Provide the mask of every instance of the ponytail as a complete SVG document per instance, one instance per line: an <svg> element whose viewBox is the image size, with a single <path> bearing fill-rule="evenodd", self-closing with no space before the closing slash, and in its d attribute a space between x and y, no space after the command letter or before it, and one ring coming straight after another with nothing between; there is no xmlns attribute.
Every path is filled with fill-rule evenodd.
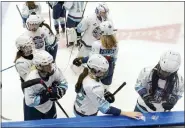
<svg viewBox="0 0 185 128"><path fill-rule="evenodd" d="M14 62L15 64L16 62L16 60L20 58L22 55L23 57L23 52L19 50L16 55Z"/></svg>
<svg viewBox="0 0 185 128"><path fill-rule="evenodd" d="M75 86L75 92L78 93L79 93L82 87L82 83L84 79L88 74L88 68L84 68L83 72L81 73Z"/></svg>

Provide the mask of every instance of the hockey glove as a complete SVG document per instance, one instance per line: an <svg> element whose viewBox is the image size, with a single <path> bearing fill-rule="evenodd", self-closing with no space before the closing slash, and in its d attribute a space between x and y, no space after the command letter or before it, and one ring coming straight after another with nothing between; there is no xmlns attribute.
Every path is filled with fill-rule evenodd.
<svg viewBox="0 0 185 128"><path fill-rule="evenodd" d="M156 107L149 101L152 99L152 96L148 95L149 96L144 96L143 99L145 103L151 110L156 111Z"/></svg>
<svg viewBox="0 0 185 128"><path fill-rule="evenodd" d="M163 108L166 110L170 110L174 107L178 100L178 96L173 95L169 96L169 97L166 103L162 103Z"/></svg>
<svg viewBox="0 0 185 128"><path fill-rule="evenodd" d="M46 51L49 51L47 52L52 51L54 50L54 47L49 45L46 45L45 47Z"/></svg>
<svg viewBox="0 0 185 128"><path fill-rule="evenodd" d="M109 103L113 103L115 100L114 96L111 92L107 91L105 91L104 96L104 97Z"/></svg>
<svg viewBox="0 0 185 128"><path fill-rule="evenodd" d="M79 67L80 65L81 67L82 61L82 57L78 57L80 58L76 58L73 60L73 64Z"/></svg>
<svg viewBox="0 0 185 128"><path fill-rule="evenodd" d="M40 92L39 96L40 94L40 101L39 105L40 105L48 101L50 96L49 92L46 90L42 90L44 91Z"/></svg>
<svg viewBox="0 0 185 128"><path fill-rule="evenodd" d="M64 92L63 88L62 90L57 86L55 87L50 87L49 90L50 90L49 93L49 98L51 101L55 101L63 97L64 93Z"/></svg>

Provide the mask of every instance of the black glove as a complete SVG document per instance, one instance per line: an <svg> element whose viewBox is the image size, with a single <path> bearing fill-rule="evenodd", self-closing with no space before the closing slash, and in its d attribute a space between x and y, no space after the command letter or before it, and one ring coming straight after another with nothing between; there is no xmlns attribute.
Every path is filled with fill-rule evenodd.
<svg viewBox="0 0 185 128"><path fill-rule="evenodd" d="M109 103L113 103L115 100L114 96L111 92L107 91L105 91L104 96L104 97Z"/></svg>
<svg viewBox="0 0 185 128"><path fill-rule="evenodd" d="M73 60L73 64L79 67L80 65L81 67L82 61L82 57L78 58L76 58Z"/></svg>
<svg viewBox="0 0 185 128"><path fill-rule="evenodd" d="M46 51L49 51L47 52L52 51L54 50L54 47L50 45L46 45L45 47Z"/></svg>
<svg viewBox="0 0 185 128"><path fill-rule="evenodd" d="M54 87L50 87L49 90L49 98L51 101L55 101L63 97L64 93L64 90L59 88L58 86Z"/></svg>
<svg viewBox="0 0 185 128"><path fill-rule="evenodd" d="M48 101L50 96L49 92L47 90L43 90L43 91L39 93L40 97L40 101L39 105L40 105Z"/></svg>
<svg viewBox="0 0 185 128"><path fill-rule="evenodd" d="M152 96L148 95L149 96L144 96L143 99L145 103L151 110L156 111L156 107L149 101L152 99Z"/></svg>
<svg viewBox="0 0 185 128"><path fill-rule="evenodd" d="M174 107L178 100L178 96L172 95L170 95L169 98L168 98L166 103L162 103L163 108L166 110L170 110Z"/></svg>

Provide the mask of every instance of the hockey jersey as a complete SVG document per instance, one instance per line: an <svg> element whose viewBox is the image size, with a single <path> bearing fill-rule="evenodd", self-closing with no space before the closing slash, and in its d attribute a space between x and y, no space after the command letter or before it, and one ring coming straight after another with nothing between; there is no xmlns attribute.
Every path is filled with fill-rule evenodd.
<svg viewBox="0 0 185 128"><path fill-rule="evenodd" d="M24 80L25 80L26 76L29 74L32 69L32 65L33 66L32 60L26 59L22 57L20 57L20 58L16 60L15 67L20 77Z"/></svg>
<svg viewBox="0 0 185 128"><path fill-rule="evenodd" d="M31 37L32 38L35 45L36 50L37 49L41 49L45 50L45 45L47 45L52 44L55 39L55 36L50 34L47 28L43 27L41 28L40 26L35 32L26 30L27 31L23 34L26 35L27 35Z"/></svg>
<svg viewBox="0 0 185 128"><path fill-rule="evenodd" d="M44 90L45 90L45 87L43 85L39 84L36 84L32 86L24 89L25 101L26 105L31 106L29 107L34 107L39 111L43 113L44 113L48 112L51 108L53 103L53 101L49 100L44 103L39 105L40 101L40 98L39 93ZM50 87L54 81L57 81L61 83L60 86L60 88L62 88L66 90L68 89L68 84L62 73L62 72L54 63L53 66L54 74L53 74L50 76L48 81L44 81L44 83L48 86L46 87ZM38 75L38 70L34 69L36 70L31 71L29 75L27 76L25 81L31 80L33 79L40 78L39 73Z"/></svg>
<svg viewBox="0 0 185 128"><path fill-rule="evenodd" d="M102 113L106 113L110 107L110 103L109 102L105 100L104 95L104 87L102 83L100 82L98 82L88 76L83 80L83 88L80 93L77 94L75 102L75 107L77 111L84 115L91 115L96 113L100 110Z"/></svg>
<svg viewBox="0 0 185 128"><path fill-rule="evenodd" d="M105 48L102 44L101 41L94 41L96 42L92 43L92 48L90 54L90 55L95 54L100 54L107 58L108 59L109 58L113 60L115 62L117 59L118 47L114 47L110 49Z"/></svg>
<svg viewBox="0 0 185 128"><path fill-rule="evenodd" d="M82 20L77 26L77 31L80 33L84 32L84 35L83 33L82 39L86 44L87 45L91 46L93 42L99 40L100 38L101 31L99 27L99 26L102 21L101 21L98 19L96 14L92 14L94 15L88 16L87 17L82 19ZM109 18L107 18L107 20L112 22L113 21Z"/></svg>
<svg viewBox="0 0 185 128"><path fill-rule="evenodd" d="M153 69L152 67L149 67L142 69L140 73L135 86L135 90L139 93L140 90L144 88L147 90L147 94L145 95L149 95L150 94L150 90L152 85L151 84L153 71L151 70ZM166 102L166 98L165 100L163 97L165 94L165 89L168 85L166 84L166 80L159 79L158 82L158 86L155 92L153 99L150 99L155 107L157 112L164 112L164 108L162 107L162 103ZM179 73L178 75L179 81L177 86L175 86L172 92L172 94L178 96L179 98L179 99L183 96L184 90L184 82L183 78ZM141 96L140 95L137 101L138 103L139 104L147 109L148 112L155 112L149 108L145 103ZM145 112L144 110L143 112Z"/></svg>
<svg viewBox="0 0 185 128"><path fill-rule="evenodd" d="M81 2L83 1L79 2L64 2L64 6L67 11L68 9L68 17L72 20L76 22L80 22L81 21L84 9L84 3L86 2Z"/></svg>
<svg viewBox="0 0 185 128"><path fill-rule="evenodd" d="M41 6L39 2L35 2L36 8L34 9L29 9L27 5L25 4L23 4L22 13L21 13L23 17L24 18L28 18L31 13L34 12L39 15L41 14Z"/></svg>

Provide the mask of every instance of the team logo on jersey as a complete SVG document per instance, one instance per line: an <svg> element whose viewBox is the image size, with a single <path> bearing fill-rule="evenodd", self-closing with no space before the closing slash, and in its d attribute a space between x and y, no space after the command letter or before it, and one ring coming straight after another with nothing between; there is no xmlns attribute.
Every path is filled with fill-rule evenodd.
<svg viewBox="0 0 185 128"><path fill-rule="evenodd" d="M101 34L101 30L99 26L95 28L92 32L93 37L97 39L98 41L100 38Z"/></svg>
<svg viewBox="0 0 185 128"><path fill-rule="evenodd" d="M35 36L33 39L34 44L35 42L35 47L36 49L40 49L44 46L44 42L42 37L40 36Z"/></svg>

